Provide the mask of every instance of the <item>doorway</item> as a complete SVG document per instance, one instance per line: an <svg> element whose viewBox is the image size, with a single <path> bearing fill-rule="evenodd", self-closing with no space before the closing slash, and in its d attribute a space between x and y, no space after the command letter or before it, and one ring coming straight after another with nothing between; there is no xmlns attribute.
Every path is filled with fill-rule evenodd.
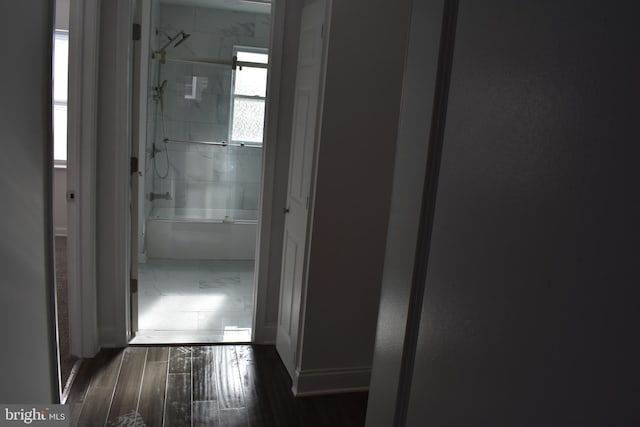
<svg viewBox="0 0 640 427"><path fill-rule="evenodd" d="M138 2L141 33L138 55L139 79L139 99L134 99L134 120L132 156L138 158L138 172L132 183L132 319L135 344L236 342L251 342L255 303L255 277L257 230L260 201L267 74L271 22L270 4L261 2L173 1Z"/></svg>

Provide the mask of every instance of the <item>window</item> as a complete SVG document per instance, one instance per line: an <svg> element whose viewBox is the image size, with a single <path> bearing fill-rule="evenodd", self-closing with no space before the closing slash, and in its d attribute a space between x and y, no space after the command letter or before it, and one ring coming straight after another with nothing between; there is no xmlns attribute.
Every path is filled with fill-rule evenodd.
<svg viewBox="0 0 640 427"><path fill-rule="evenodd" d="M54 37L53 72L53 124L54 146L54 165L66 165L67 157L67 104L68 82L68 48L69 40L68 31L60 30L56 30Z"/></svg>
<svg viewBox="0 0 640 427"><path fill-rule="evenodd" d="M256 66L245 66L239 67L235 70L232 88L230 122L230 145L262 145L263 141L267 72L268 54L266 49L237 47L233 50L239 62L249 62L257 64Z"/></svg>

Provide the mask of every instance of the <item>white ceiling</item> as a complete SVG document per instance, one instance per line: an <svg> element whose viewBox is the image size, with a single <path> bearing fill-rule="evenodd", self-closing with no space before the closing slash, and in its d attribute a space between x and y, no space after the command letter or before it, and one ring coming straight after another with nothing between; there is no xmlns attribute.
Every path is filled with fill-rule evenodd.
<svg viewBox="0 0 640 427"><path fill-rule="evenodd" d="M222 9L246 12L269 14L270 13L271 5L271 0L161 0L161 3L174 4L202 7Z"/></svg>

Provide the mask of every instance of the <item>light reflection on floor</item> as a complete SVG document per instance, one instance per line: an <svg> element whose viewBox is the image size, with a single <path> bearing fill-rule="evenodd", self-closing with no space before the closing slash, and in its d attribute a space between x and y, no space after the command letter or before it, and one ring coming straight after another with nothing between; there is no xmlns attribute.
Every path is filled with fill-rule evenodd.
<svg viewBox="0 0 640 427"><path fill-rule="evenodd" d="M148 260L146 264L139 264L138 332L132 343L139 344L193 343L236 342L251 342L251 333L253 310L253 261Z"/></svg>

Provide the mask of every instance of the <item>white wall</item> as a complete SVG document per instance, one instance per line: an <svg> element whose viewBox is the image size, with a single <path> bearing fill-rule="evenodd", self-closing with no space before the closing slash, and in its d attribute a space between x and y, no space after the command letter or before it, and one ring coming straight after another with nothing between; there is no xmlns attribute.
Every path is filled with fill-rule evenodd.
<svg viewBox="0 0 640 427"><path fill-rule="evenodd" d="M368 373L372 360L386 235L404 58L409 20L408 2L376 1L333 2L330 26L326 77L309 256L307 292L301 355L301 383L306 373L321 370L353 370L358 379L347 387L368 387ZM332 386L340 388L339 379Z"/></svg>
<svg viewBox="0 0 640 427"><path fill-rule="evenodd" d="M20 34L20 37L0 37L0 48L7 66L0 69L0 127L3 133L3 154L0 158L0 192L5 203L0 212L0 222L2 226L2 243L0 247L0 324L2 328L2 350L0 354L0 403L44 403L57 401L58 384L55 351L53 304L54 281L53 268L53 238L51 197L52 191L52 170L51 67L53 20L52 2L37 0L27 0L18 2L4 2L0 8L0 26L6 34Z"/></svg>

